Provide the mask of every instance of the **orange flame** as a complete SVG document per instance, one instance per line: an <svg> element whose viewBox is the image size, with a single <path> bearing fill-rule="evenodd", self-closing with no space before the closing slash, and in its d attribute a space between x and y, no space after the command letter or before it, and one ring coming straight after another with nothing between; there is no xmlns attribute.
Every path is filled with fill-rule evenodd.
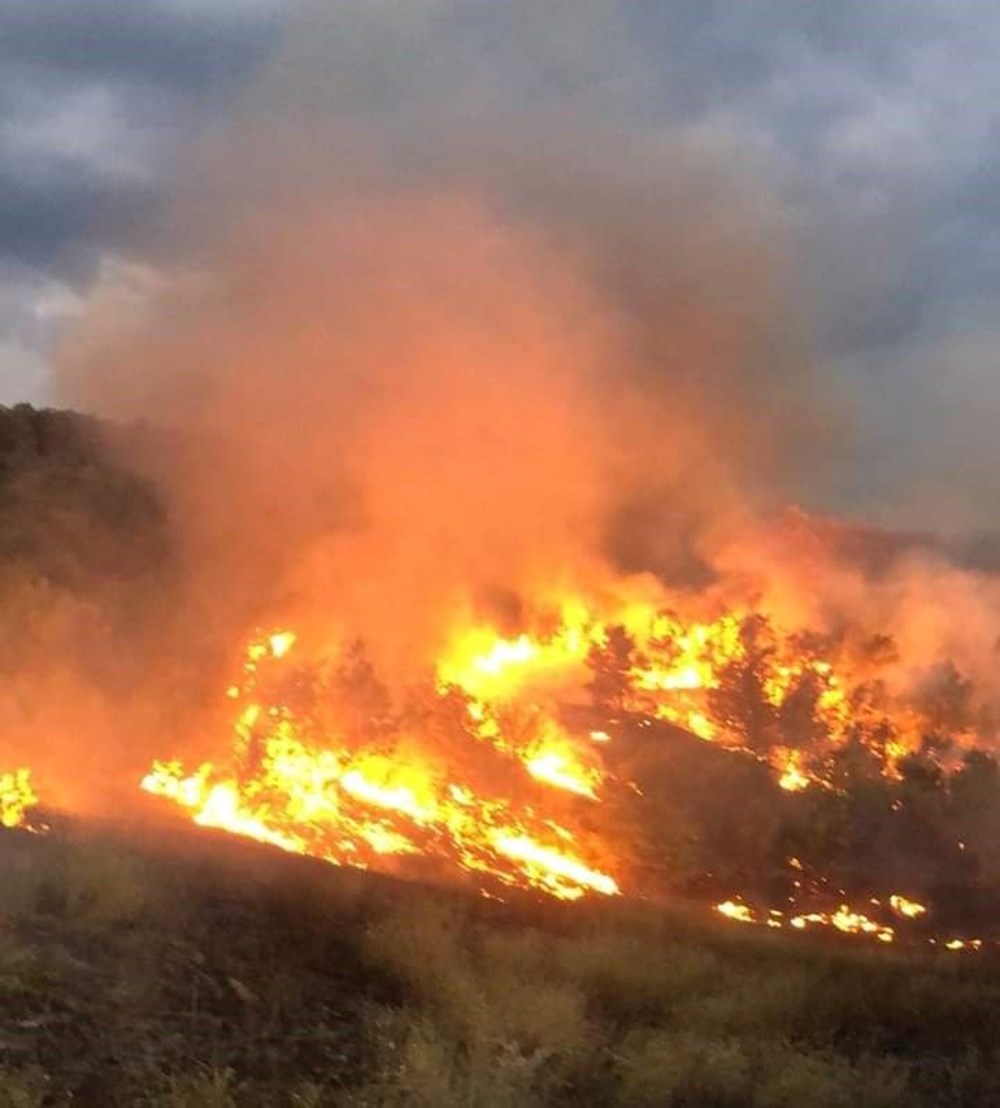
<svg viewBox="0 0 1000 1108"><path fill-rule="evenodd" d="M11 829L25 825L27 811L38 802L32 786L30 771L24 767L11 771L0 773L0 826Z"/></svg>
<svg viewBox="0 0 1000 1108"><path fill-rule="evenodd" d="M829 928L848 934L868 936L884 943L892 943L896 937L896 929L873 919L843 903L833 912L815 911L786 915L784 911L772 909L762 914L740 899L734 898L715 904L714 910L729 920L753 924L763 924L772 928L790 927L800 931L818 927ZM928 912L928 907L894 892L888 898L888 904L894 914L907 921L918 919ZM981 940L950 939L941 943L947 950L978 949L983 945ZM794 868L802 868L797 859L789 859ZM882 902L874 898L871 903L877 906ZM939 941L931 938L928 942L935 944Z"/></svg>
<svg viewBox="0 0 1000 1108"><path fill-rule="evenodd" d="M157 763L140 784L145 791L168 799L191 811L195 822L250 837L291 852L313 855L334 863L368 867L389 856L419 854L449 860L463 870L489 876L505 884L527 886L567 900L592 892L613 896L620 891L614 878L589 863L571 831L509 801L482 798L465 782L444 780L432 761L417 760L411 752L389 754L353 749L347 741L330 736L317 745L304 739L299 722L286 709L265 709L254 701L241 708L234 725L235 749L254 765L248 773L224 773L208 762L190 774L177 762ZM536 779L576 795L594 796L600 773L575 759L570 741L553 723L521 753L525 770ZM243 691L256 690L258 667L267 659L285 658L295 639L288 633L259 639L248 647ZM471 715L485 735L494 736L485 707L472 702ZM496 746L514 752L496 731Z"/></svg>
<svg viewBox="0 0 1000 1108"><path fill-rule="evenodd" d="M612 732L599 726L576 735L563 724L563 707L586 695L608 697L605 727L621 716L662 720L725 747L742 750L770 768L779 787L792 793L818 785L830 788L831 753L848 738L864 704L851 698L866 674L851 675L849 656L823 657L816 638L783 633L740 609L686 620L671 609L663 591L647 582L622 581L598 600L572 593L543 596L516 635L504 634L486 622L456 625L432 666L438 696L463 707L462 735L514 767L523 783L493 795L498 782L475 774L476 754L456 767L416 725L416 734L369 740L294 711L266 691L270 676L296 646L296 633L284 629L260 635L247 648L241 677L225 691L237 705L230 762L186 770L175 762L157 763L141 786L188 809L196 821L342 864L374 866L393 856L419 855L506 883L565 897L618 893L618 863L608 863L608 848L596 841L581 803L597 804L616 782L605 763L615 753ZM820 925L867 932L890 942L891 931L844 907L828 915L812 913L790 918L792 928ZM877 755L890 776L920 730L916 716L905 728L883 728ZM900 897L890 905L897 916L913 919L920 907ZM758 697L753 713L739 706L748 688ZM733 901L729 916L748 921L744 907Z"/></svg>

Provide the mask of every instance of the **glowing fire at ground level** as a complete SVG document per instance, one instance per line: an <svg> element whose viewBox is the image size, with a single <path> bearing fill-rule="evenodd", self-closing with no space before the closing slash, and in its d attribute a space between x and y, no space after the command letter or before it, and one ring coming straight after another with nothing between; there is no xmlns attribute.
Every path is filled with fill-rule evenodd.
<svg viewBox="0 0 1000 1108"><path fill-rule="evenodd" d="M179 764L160 764L141 782L145 791L172 800L191 811L196 823L250 837L293 853L315 856L332 863L371 868L393 856L427 853L453 861L461 870L488 876L507 885L523 885L562 899L576 899L590 892L616 896L620 889L613 877L585 864L570 849L552 845L560 839L572 843L572 835L553 824L546 827L548 842L533 836L498 804L480 800L460 786L451 786L445 796L418 799L416 792L406 786L382 784L359 767L344 769L344 762L300 749L273 750L266 757L267 773L276 773L284 759L310 767L303 784L292 791L277 783L249 794L234 780L214 782L210 764L185 777ZM298 816L290 826L279 815L281 808Z"/></svg>
<svg viewBox="0 0 1000 1108"><path fill-rule="evenodd" d="M833 911L789 912L778 909L757 909L741 899L730 899L714 905L716 913L731 921L777 929L789 928L798 931L820 928L832 929L844 934L870 937L884 943L893 943L899 936L898 927L876 921L867 914L842 903ZM927 907L897 894L892 894L888 899L892 912L902 920L913 920L928 913ZM978 938L950 938L926 937L926 943L951 951L981 950L985 941ZM881 902L873 897L872 905L878 909Z"/></svg>
<svg viewBox="0 0 1000 1108"><path fill-rule="evenodd" d="M450 721L452 746L461 745L462 757L448 759L418 721L412 731L372 734L342 729L341 718L297 701L302 672L289 684L284 675L297 638L290 630L261 635L247 647L239 679L225 690L235 713L230 751L221 761L187 769L178 761L156 762L141 787L180 806L198 823L340 865L406 871L407 859L467 873L491 896L497 884L534 890L566 900L621 893L621 862L593 828L586 812L612 788L641 790L609 773L604 758L617 742L603 726L573 734L560 723L551 692L590 674L592 690L617 706L605 718L620 714L659 719L769 765L776 785L791 793L832 784L822 776L824 760L852 732L861 710L890 737L883 747L868 748L890 777L909 740L886 716L872 717L845 678L805 640L771 638L757 617L730 613L706 622L686 622L649 604L624 604L602 619L579 601L563 603L543 634L506 639L486 625L457 634L435 665L436 703ZM734 898L716 906L726 918L800 930L820 926L892 942L896 928L842 905L833 911L761 912ZM34 798L25 770L0 778L0 818L7 827L19 825ZM766 724L769 746L748 730L741 737L736 693L756 689L755 719ZM912 920L925 913L924 906L893 893L885 908L897 919ZM482 764L510 766L521 782L498 791ZM902 713L903 728L920 726ZM799 733L813 737L797 746Z"/></svg>
<svg viewBox="0 0 1000 1108"><path fill-rule="evenodd" d="M286 657L297 639L290 631L261 636L248 647L241 680L228 688L227 697L242 704L234 728L234 767L227 771L207 762L189 773L177 762L157 763L142 781L142 789L187 808L196 823L250 837L295 853L362 868L392 868L391 859L414 856L474 875L490 883L528 888L571 901L589 893L610 896L619 894L618 881L586 853L576 834L553 817L540 814L532 802L485 795L413 741L386 752L378 743L360 743L328 733L313 734L308 723L280 703L264 703L260 669ZM520 744L505 738L492 707L485 701L464 697L464 728L474 747L514 760L536 785L592 803L603 778L597 764L580 759L571 737L546 716ZM469 684L482 675L497 682L505 666L531 663L536 651L524 638L507 649L503 643L471 658ZM442 681L437 695L445 702L452 686Z"/></svg>
<svg viewBox="0 0 1000 1108"><path fill-rule="evenodd" d="M423 855L443 860L479 878L571 900L590 894L613 896L621 892L614 863L601 865L567 825L538 814L533 805L478 794L467 782L442 776L430 762L354 748L327 735L311 743L293 714L282 705L259 702L258 669L286 656L296 643L292 632L279 632L250 644L242 682L230 687L228 696L244 703L234 728L246 768L240 773L221 773L208 763L189 774L177 763L158 763L141 784L146 791L170 799L190 811L195 821L339 864L382 869L392 856ZM593 649L613 643L614 631L577 607L565 608L557 631L537 642L524 634L510 641L481 628L459 638L438 666L439 695L446 698L454 687L462 693L469 737L514 761L541 786L586 803L598 803L609 780L599 753L613 739L605 729L590 730L585 740L568 734L547 714L529 735L510 739L498 705L517 696L531 679L579 666ZM726 668L753 650L734 615L706 624L682 625L673 617L632 610L621 619L647 647L639 658L630 658L625 676L629 696L658 696L644 705L665 721L682 723L703 739L727 739L705 712ZM897 893L871 905L897 922L890 924L842 903L833 910L758 910L738 898L717 904L716 911L732 920L800 931L823 928L893 943L903 925L926 915L926 906ZM804 687L811 695L813 712L830 742L849 724L849 707L844 683L825 659L785 657L771 649L761 683L762 698L779 712ZM776 744L768 759L778 785L789 793L827 784L810 769L805 751ZM979 949L981 939L927 940L950 950Z"/></svg>
<svg viewBox="0 0 1000 1108"><path fill-rule="evenodd" d="M305 836L277 832L262 818L242 811L238 789L234 785L208 784L211 768L207 766L185 779L176 765L160 765L142 781L143 790L166 798L195 813L193 822L262 842L293 853L313 855L335 864L343 864L345 859L318 850ZM490 837L497 859L505 858L519 866L526 885L562 899L575 899L590 891L612 897L621 891L613 878L589 868L564 853L540 845L527 836L496 832ZM899 930L843 903L833 911L800 912L778 909L758 909L738 897L717 903L713 909L722 917L734 922L803 932L814 929L830 929L843 934L873 938L882 943L896 942ZM30 782L30 770L23 768L0 775L0 824L7 829L30 829L29 814L38 801ZM356 770L342 776L347 788L374 805L406 810L414 817L422 815L408 794L398 791L388 795L366 781ZM406 838L373 824L362 829L362 836L376 854L404 854L415 849ZM889 909L900 921L911 922L927 915L927 906L894 892L884 902L872 897L871 906ZM981 950L986 944L982 938L929 937L923 941L951 952ZM508 883L517 884L502 865L491 866L473 857L465 862L468 869L491 874ZM349 854L353 845L346 839L338 845ZM364 864L348 856L346 864ZM472 798L462 797L461 803L470 803Z"/></svg>

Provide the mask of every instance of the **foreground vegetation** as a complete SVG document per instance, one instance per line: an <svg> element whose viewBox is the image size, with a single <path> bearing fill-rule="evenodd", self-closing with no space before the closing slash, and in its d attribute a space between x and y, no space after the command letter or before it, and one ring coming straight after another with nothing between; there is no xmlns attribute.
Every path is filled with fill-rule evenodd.
<svg viewBox="0 0 1000 1108"><path fill-rule="evenodd" d="M712 920L703 912L604 902L565 905L524 900L501 904L466 890L436 890L284 856L251 844L171 827L116 829L59 824L47 836L8 832L0 838L0 1105L383 1105L625 1104L630 1105L994 1105L1000 1102L1000 961L992 957L865 945L864 940L771 933Z"/></svg>

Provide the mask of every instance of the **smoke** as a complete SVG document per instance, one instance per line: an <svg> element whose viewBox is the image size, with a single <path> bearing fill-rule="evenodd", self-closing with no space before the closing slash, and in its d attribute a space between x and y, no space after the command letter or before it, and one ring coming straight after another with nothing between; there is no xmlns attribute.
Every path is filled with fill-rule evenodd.
<svg viewBox="0 0 1000 1108"><path fill-rule="evenodd" d="M259 737L241 721L233 750L220 752L240 695L258 695L256 669L221 698L236 651L255 628L294 627L296 667L261 718L274 720L335 670L343 687L303 729L372 762L368 786L389 788L410 770L419 782L471 781L485 797L493 786L528 805L537 778L513 770L487 741L470 750L469 722L444 719L461 702L439 697L437 722L399 694L454 651L454 633L484 620L504 633L543 632L559 601L578 594L616 613L674 605L693 617L759 610L785 632L822 631L824 668L804 669L785 699L752 704L774 726L744 727L741 741L776 768L787 741L810 773L820 765L811 718L795 733L797 705L816 711L822 686L845 711L826 738L847 744L869 706L886 715L871 750L916 750L925 734L995 744L1000 697L995 674L1000 578L962 563L934 533L890 533L790 507L820 503L831 462L855 441L847 400L809 358L813 305L802 293L791 226L761 164L731 136L634 118L644 83L641 65L603 6L442 4L305 8L257 85L189 153L172 201L127 260L110 261L58 369L62 402L146 431L112 434L107 444L156 487L166 507L178 588L137 621L145 672L121 699L112 684L71 673L28 685L56 705L45 717L60 738L54 771L63 798L92 776L134 782L155 756L232 763L252 778ZM652 782L649 824L684 823L680 792L699 793L701 756L685 779L662 731L660 747L622 744L622 781ZM551 677L542 663L502 728L523 729L525 759L548 733L562 743L566 684L586 680L580 654ZM724 695L752 689L734 668L724 683L698 677L698 699L664 719L683 727L742 725ZM730 828L740 769L731 793L701 786L707 829ZM64 786L66 735L82 725L95 753ZM401 714L386 724L383 681ZM616 719L629 710L621 694L603 706ZM658 649L651 622L636 653ZM693 692L688 673L661 689ZM367 652L333 656L359 636ZM754 831L737 839L772 843ZM610 838L629 837L628 819Z"/></svg>
<svg viewBox="0 0 1000 1108"><path fill-rule="evenodd" d="M712 531L702 551L713 581L706 592L722 607L754 605L771 616L780 626L821 630L848 639L856 645L877 638L890 639L894 663L880 668L879 675L896 697L919 698L928 682L933 683L942 666L951 665L974 685L976 706L983 712L984 738L992 738L999 691L995 665L1000 644L1000 576L962 562L939 535L926 533L880 530L852 521L810 516L799 509L735 522ZM864 668L855 662L855 678L862 678Z"/></svg>
<svg viewBox="0 0 1000 1108"><path fill-rule="evenodd" d="M144 244L143 269L111 273L61 363L61 397L76 407L175 428L184 448L141 462L163 488L185 543L193 596L220 630L281 612L324 635L362 633L395 668L425 657L458 613L492 604L509 612L541 585L599 582L619 564L690 581L700 572L696 537L802 494L840 406L810 371L782 230L782 214L742 150L714 135L624 126L624 111L643 87L640 63L600 3L546 9L516 3L476 19L465 5L384 5L362 12L305 8L271 66L228 119L193 152L173 204ZM610 50L619 61L617 81L601 83Z"/></svg>

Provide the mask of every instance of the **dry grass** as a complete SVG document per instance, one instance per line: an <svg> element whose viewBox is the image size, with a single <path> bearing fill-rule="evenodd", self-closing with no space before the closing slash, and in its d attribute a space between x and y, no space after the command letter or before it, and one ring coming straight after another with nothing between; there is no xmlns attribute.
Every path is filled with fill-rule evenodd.
<svg viewBox="0 0 1000 1108"><path fill-rule="evenodd" d="M207 1069L201 1072L169 1077L163 1082L163 1088L152 1093L150 1103L159 1108L236 1108L238 1102L236 1098L236 1084L233 1072L228 1069Z"/></svg>
<svg viewBox="0 0 1000 1108"><path fill-rule="evenodd" d="M49 1089L49 1085L44 1071L38 1066L29 1066L19 1069L0 1069L0 1108L42 1108Z"/></svg>
<svg viewBox="0 0 1000 1108"><path fill-rule="evenodd" d="M200 837L161 844L70 829L48 838L0 836L0 870L13 875L0 926L0 1107L68 1104L227 1108L425 1105L468 1108L592 1104L814 1108L997 1105L1000 1097L1000 965L985 957L953 958L758 933L620 905L571 907L526 903L506 908L453 892L434 892L367 875L347 874L250 846Z"/></svg>

